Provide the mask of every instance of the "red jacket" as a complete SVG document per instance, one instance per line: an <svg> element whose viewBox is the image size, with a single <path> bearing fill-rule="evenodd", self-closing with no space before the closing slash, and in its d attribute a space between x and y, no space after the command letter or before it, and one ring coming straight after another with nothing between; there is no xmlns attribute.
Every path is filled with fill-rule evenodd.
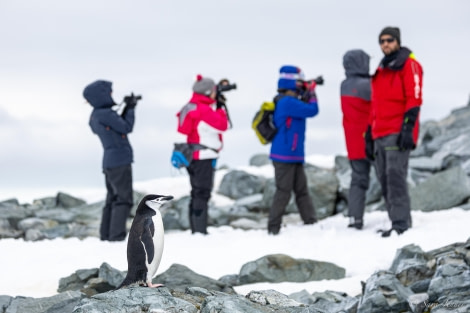
<svg viewBox="0 0 470 313"><path fill-rule="evenodd" d="M343 64L345 71L346 79L342 81L340 90L341 94L341 107L343 115L343 126L349 160L357 160L366 158L365 149L365 142L363 134L366 132L369 122L370 110L371 105L370 101L371 93L371 88L369 72L369 61L370 57L362 50L350 50L343 56Z"/></svg>
<svg viewBox="0 0 470 313"><path fill-rule="evenodd" d="M392 66L383 67L381 63L372 79L372 107L370 121L372 128L372 137L375 139L393 134L398 134L401 129L405 112L412 108L421 106L422 102L422 79L423 73L421 65L414 59L414 55L407 48L401 48L400 52L409 54L403 58L403 64L396 64ZM419 127L419 117L413 130L413 136L415 143L417 142Z"/></svg>
<svg viewBox="0 0 470 313"><path fill-rule="evenodd" d="M200 94L194 93L190 101L177 113L178 121L178 132L187 135L187 143L200 144L205 146L210 149L198 150L194 152L193 159L197 160L206 159L213 159L218 157L218 152L223 148L223 140L222 133L228 129L228 119L224 109L218 109L214 110L211 106L215 101L209 97Z"/></svg>

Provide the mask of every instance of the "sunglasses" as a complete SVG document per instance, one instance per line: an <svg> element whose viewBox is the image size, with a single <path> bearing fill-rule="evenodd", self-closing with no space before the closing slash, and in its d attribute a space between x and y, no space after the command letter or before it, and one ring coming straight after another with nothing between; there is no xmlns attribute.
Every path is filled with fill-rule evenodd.
<svg viewBox="0 0 470 313"><path fill-rule="evenodd" d="M396 39L394 38L387 38L383 39L380 39L379 42L380 44L384 44L385 42L390 43L394 42Z"/></svg>

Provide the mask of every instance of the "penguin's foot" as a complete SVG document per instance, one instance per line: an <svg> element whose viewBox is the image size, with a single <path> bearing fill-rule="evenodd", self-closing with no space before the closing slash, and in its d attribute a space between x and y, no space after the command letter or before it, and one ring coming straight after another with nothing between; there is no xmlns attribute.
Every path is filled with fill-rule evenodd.
<svg viewBox="0 0 470 313"><path fill-rule="evenodd" d="M162 284L154 284L151 282L147 282L147 287L152 288L156 288L165 286Z"/></svg>

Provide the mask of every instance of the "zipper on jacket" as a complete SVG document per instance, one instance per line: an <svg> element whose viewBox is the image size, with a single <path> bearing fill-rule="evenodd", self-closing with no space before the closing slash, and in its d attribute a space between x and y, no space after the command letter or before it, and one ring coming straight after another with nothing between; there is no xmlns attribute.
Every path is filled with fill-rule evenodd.
<svg viewBox="0 0 470 313"><path fill-rule="evenodd" d="M291 146L291 151L295 151L297 146L298 138L298 134L296 133L294 133L292 147Z"/></svg>

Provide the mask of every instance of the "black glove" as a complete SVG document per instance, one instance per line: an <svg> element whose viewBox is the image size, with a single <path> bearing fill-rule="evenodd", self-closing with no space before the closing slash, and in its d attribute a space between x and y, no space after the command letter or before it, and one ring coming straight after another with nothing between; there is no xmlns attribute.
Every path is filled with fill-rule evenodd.
<svg viewBox="0 0 470 313"><path fill-rule="evenodd" d="M372 137L371 130L371 126L368 126L368 127L365 133L364 132L365 146L365 150L366 156L369 160L373 161L375 159L374 148L374 141Z"/></svg>
<svg viewBox="0 0 470 313"><path fill-rule="evenodd" d="M323 85L324 81L323 77L321 76L319 76L312 81L315 81L317 85Z"/></svg>
<svg viewBox="0 0 470 313"><path fill-rule="evenodd" d="M417 118L419 111L419 107L416 107L409 110L405 113L403 122L402 127L397 140L397 145L400 150L413 150L416 146L413 137L413 131Z"/></svg>
<svg viewBox="0 0 470 313"><path fill-rule="evenodd" d="M126 108L128 109L135 108L139 99L140 100L143 98L140 96L135 96L132 92L131 95L127 96L125 96L123 100L126 104Z"/></svg>
<svg viewBox="0 0 470 313"><path fill-rule="evenodd" d="M126 96L125 98L124 96L124 101L126 104L126 108L128 109L135 108L137 104L137 101L136 101L132 98L128 96Z"/></svg>

